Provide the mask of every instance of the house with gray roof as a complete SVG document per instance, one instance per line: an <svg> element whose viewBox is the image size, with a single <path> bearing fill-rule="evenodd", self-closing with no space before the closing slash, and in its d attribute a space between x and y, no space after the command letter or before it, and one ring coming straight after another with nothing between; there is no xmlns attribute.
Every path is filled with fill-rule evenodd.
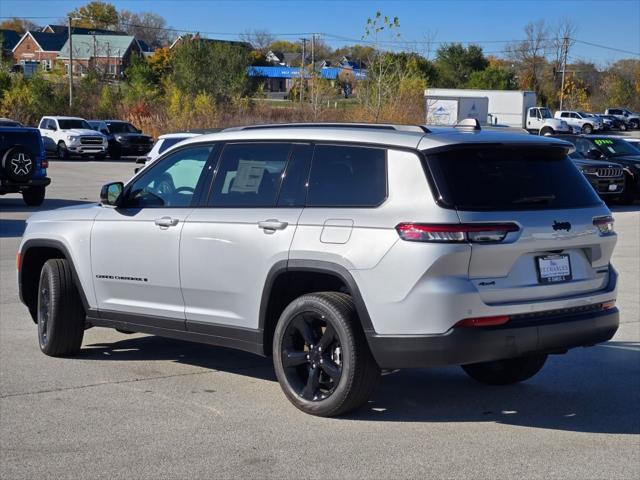
<svg viewBox="0 0 640 480"><path fill-rule="evenodd" d="M106 76L119 79L130 64L134 55L143 56L143 50L137 40L132 35L93 35L73 34L71 38L74 75L81 75L87 73L89 69L94 69ZM58 59L65 64L68 72L69 58L69 41L67 41L61 49Z"/></svg>
<svg viewBox="0 0 640 480"><path fill-rule="evenodd" d="M12 55L16 63L21 65L25 70L29 69L32 70L39 67L46 71L51 70L60 50L67 40L67 35L63 33L53 33L37 31L26 31L12 49Z"/></svg>

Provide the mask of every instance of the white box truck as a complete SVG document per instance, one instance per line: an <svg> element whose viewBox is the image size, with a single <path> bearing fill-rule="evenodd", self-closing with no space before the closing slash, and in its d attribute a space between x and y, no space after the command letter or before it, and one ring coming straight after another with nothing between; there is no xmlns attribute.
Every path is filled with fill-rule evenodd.
<svg viewBox="0 0 640 480"><path fill-rule="evenodd" d="M466 97L471 98L479 98L486 97L488 101L488 108L487 117L483 122L480 118L480 123L501 126L524 129L533 134L548 135L559 133L572 133L572 130L565 121L555 119L547 107L536 106L536 94L532 91L498 90L454 89L447 89L434 88L425 90L425 96L428 100L427 104L438 99L445 99ZM429 123L429 108L427 108L427 123Z"/></svg>
<svg viewBox="0 0 640 480"><path fill-rule="evenodd" d="M426 96L426 108L427 124L434 125L455 125L460 121L469 118L477 119L482 126L487 123L488 113L488 97L444 97L440 96L434 97Z"/></svg>

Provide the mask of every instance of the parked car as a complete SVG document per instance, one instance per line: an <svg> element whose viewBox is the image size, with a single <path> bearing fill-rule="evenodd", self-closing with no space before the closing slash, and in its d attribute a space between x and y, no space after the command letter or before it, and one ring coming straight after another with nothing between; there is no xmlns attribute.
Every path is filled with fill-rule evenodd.
<svg viewBox="0 0 640 480"><path fill-rule="evenodd" d="M576 136L562 136L562 138L572 142L575 146L577 152L586 158L594 160L602 160L619 164L623 167L625 176L624 192L620 199L624 203L629 204L640 198L640 151L629 143L621 139L609 136L589 136L580 135Z"/></svg>
<svg viewBox="0 0 640 480"><path fill-rule="evenodd" d="M42 117L39 124L39 129L43 137L47 137L51 140L51 144L55 144L57 158L62 160L71 158L75 156L87 157L88 156L93 156L98 160L105 159L108 145L107 137L101 133L93 130L87 121L81 118L73 117L52 116L50 117Z"/></svg>
<svg viewBox="0 0 640 480"><path fill-rule="evenodd" d="M201 135L201 133L189 132L181 132L177 133L173 133L165 134L160 136L146 156L139 157L137 163L141 164L144 166L152 161L165 151L180 142L186 139Z"/></svg>
<svg viewBox="0 0 640 480"><path fill-rule="evenodd" d="M594 189L603 200L610 201L615 201L621 199L624 191L625 180L623 167L619 164L589 159L583 153L576 151L571 152L569 156Z"/></svg>
<svg viewBox="0 0 640 480"><path fill-rule="evenodd" d="M24 125L23 124L17 121L11 119L5 118L0 118L0 127L21 127Z"/></svg>
<svg viewBox="0 0 640 480"><path fill-rule="evenodd" d="M148 153L151 149L153 145L153 140L151 136L143 134L141 130L137 128L128 122L117 120L90 120L89 123L94 130L99 131L108 137L108 153L111 158L118 159L122 156L137 155L143 155Z"/></svg>
<svg viewBox="0 0 640 480"><path fill-rule="evenodd" d="M629 124L631 128L636 129L640 128L640 114L632 112L627 109L623 108L607 108L604 113L607 115L612 115Z"/></svg>
<svg viewBox="0 0 640 480"><path fill-rule="evenodd" d="M572 127L579 128L582 133L589 134L595 131L603 130L603 124L601 120L584 112L578 111L555 111L555 117L564 120Z"/></svg>
<svg viewBox="0 0 640 480"><path fill-rule="evenodd" d="M567 155L570 144L556 138L481 131L478 126L431 130L420 126L312 124L252 127L193 137L165 152L124 186L120 181L102 186L101 203L31 215L17 255L19 294L37 324L40 349L49 356L73 355L79 351L86 327L106 327L153 334L235 348L272 357L276 375L286 397L301 411L320 416L337 416L364 405L374 390L382 369L459 365L474 379L487 384L511 384L531 378L543 367L548 355L609 340L618 329L619 315L615 306L617 274L610 262L616 240L611 213Z"/></svg>
<svg viewBox="0 0 640 480"><path fill-rule="evenodd" d="M19 126L0 126L0 156L1 160L0 171L0 195L11 193L21 193L25 203L30 206L38 206L42 204L45 198L45 189L50 183L47 173L48 164L45 157L44 145L38 129Z"/></svg>
<svg viewBox="0 0 640 480"><path fill-rule="evenodd" d="M603 120L606 129L614 129L622 131L625 131L632 126L625 121L613 115L598 114L597 116Z"/></svg>

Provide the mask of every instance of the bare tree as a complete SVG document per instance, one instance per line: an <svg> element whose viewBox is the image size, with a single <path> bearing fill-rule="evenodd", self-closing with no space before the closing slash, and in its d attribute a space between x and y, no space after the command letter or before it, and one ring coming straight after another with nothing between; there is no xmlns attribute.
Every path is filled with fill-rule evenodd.
<svg viewBox="0 0 640 480"><path fill-rule="evenodd" d="M549 46L549 30L543 19L535 22L530 22L524 27L525 39L519 42L507 46L507 54L519 67L519 78L521 87L534 90L538 95L541 90L541 83L542 71L546 60L546 56Z"/></svg>
<svg viewBox="0 0 640 480"><path fill-rule="evenodd" d="M151 12L145 12L137 13L124 10L119 13L119 28L124 31L151 46L157 47L161 46L170 40L171 36L171 29L167 28L167 21L161 16Z"/></svg>
<svg viewBox="0 0 640 480"><path fill-rule="evenodd" d="M270 33L266 30L255 30L251 31L246 31L240 35L240 40L251 44L254 49L263 53L267 53L269 47L275 40L275 36Z"/></svg>

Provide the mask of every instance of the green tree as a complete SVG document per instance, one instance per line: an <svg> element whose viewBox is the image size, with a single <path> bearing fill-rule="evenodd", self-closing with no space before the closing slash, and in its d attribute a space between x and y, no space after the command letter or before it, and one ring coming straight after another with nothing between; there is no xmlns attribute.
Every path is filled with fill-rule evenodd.
<svg viewBox="0 0 640 480"><path fill-rule="evenodd" d="M481 71L475 71L470 74L467 88L478 89L509 90L517 88L513 72L504 68L491 66Z"/></svg>
<svg viewBox="0 0 640 480"><path fill-rule="evenodd" d="M13 80L10 87L5 91L0 102L0 116L12 118L29 125L36 124L42 115L58 114L65 112L66 96L39 73L28 79L17 75Z"/></svg>
<svg viewBox="0 0 640 480"><path fill-rule="evenodd" d="M16 17L12 17L12 18L4 20L0 23L0 29L13 30L19 33L24 33L29 30L34 30L38 27L35 23L27 19Z"/></svg>
<svg viewBox="0 0 640 480"><path fill-rule="evenodd" d="M267 50L284 52L301 53L301 48L300 44L284 40L276 40L269 45Z"/></svg>
<svg viewBox="0 0 640 480"><path fill-rule="evenodd" d="M195 96L200 93L207 93L212 95L218 103L224 102L247 92L248 82L247 70L250 64L249 53L245 48L227 43L197 39L185 39L175 48L171 58L172 73L170 78L181 91Z"/></svg>
<svg viewBox="0 0 640 480"><path fill-rule="evenodd" d="M75 26L90 28L110 29L118 26L119 17L115 6L109 3L98 1L92 1L86 5L78 8L69 13L68 16L80 19L76 21Z"/></svg>
<svg viewBox="0 0 640 480"><path fill-rule="evenodd" d="M441 46L437 51L435 64L438 71L438 86L446 88L463 88L469 80L472 73L476 71L481 71L488 67L488 61L485 57L481 47L477 45L470 45L466 47L458 43Z"/></svg>

